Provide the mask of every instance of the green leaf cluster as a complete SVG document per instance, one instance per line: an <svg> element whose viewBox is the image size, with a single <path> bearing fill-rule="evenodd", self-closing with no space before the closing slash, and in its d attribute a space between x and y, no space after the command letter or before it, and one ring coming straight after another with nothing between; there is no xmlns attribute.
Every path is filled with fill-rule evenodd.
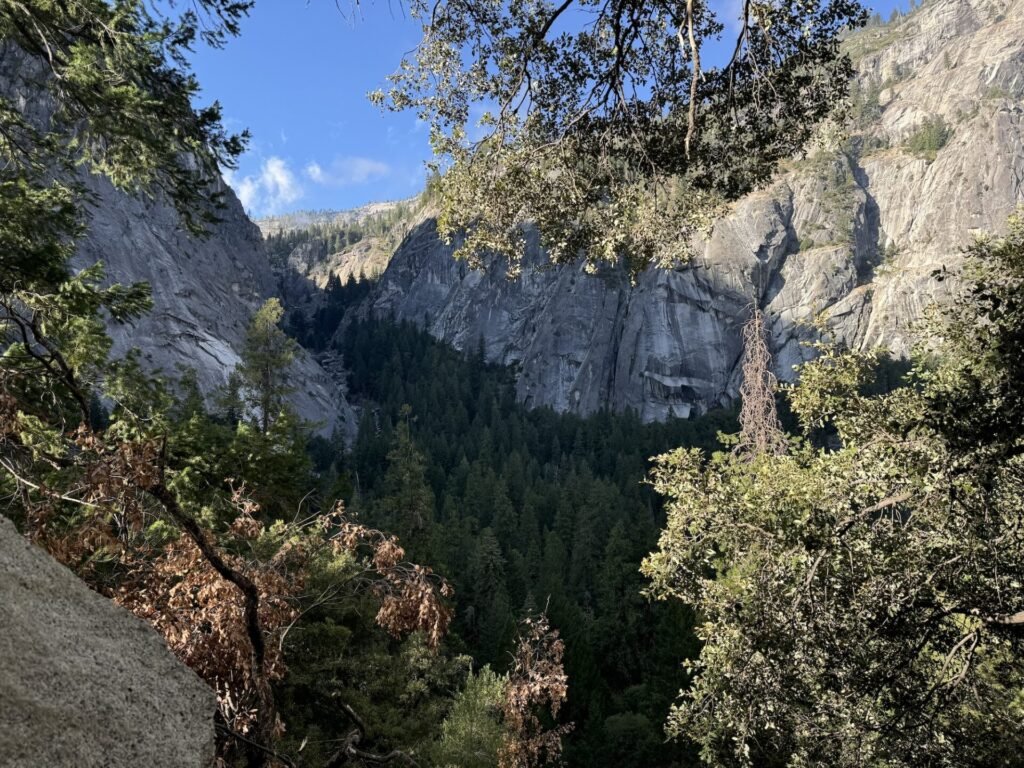
<svg viewBox="0 0 1024 768"><path fill-rule="evenodd" d="M625 260L634 272L651 263L672 264L688 258L694 236L707 232L728 203L768 180L780 162L803 149L818 124L845 100L852 69L840 46L841 35L867 18L856 0L829 0L819 3L749 2L737 9L736 19L706 0L688 2L569 0L522 3L411 2L410 11L423 25L423 40L371 100L391 110L413 109L430 124L441 209L440 230L456 243L456 253L476 263L495 252L509 261L509 272L517 272L529 225L537 225L543 245L555 263L584 258L592 268L603 262ZM732 22L738 22L725 46L733 55L713 65L702 54Z"/></svg>

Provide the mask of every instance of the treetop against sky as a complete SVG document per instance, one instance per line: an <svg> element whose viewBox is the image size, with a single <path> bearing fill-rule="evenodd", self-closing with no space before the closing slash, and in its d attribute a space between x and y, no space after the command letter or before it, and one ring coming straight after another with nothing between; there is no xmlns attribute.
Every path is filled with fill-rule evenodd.
<svg viewBox="0 0 1024 768"><path fill-rule="evenodd" d="M261 216L303 209L346 209L377 200L406 198L420 191L425 181L424 161L430 156L427 126L412 112L385 113L368 101L365 94L385 85L385 79L420 39L420 26L398 1L363 3L359 6L317 0L306 3L258 1L249 18L242 23L242 34L221 50L200 47L193 60L206 101L218 100L223 104L226 126L232 130L250 129L253 140L237 171L225 175L251 216ZM872 0L867 6L886 18L895 9L907 10L909 0ZM719 0L737 7L738 0Z"/></svg>

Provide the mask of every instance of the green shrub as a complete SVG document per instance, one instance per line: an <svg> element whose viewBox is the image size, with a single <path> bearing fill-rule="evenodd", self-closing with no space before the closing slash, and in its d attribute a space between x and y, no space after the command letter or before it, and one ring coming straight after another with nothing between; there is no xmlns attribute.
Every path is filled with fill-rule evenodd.
<svg viewBox="0 0 1024 768"><path fill-rule="evenodd" d="M926 118L906 142L907 149L915 154L925 157L930 160L934 160L937 152L947 144L952 135L952 130L941 116Z"/></svg>
<svg viewBox="0 0 1024 768"><path fill-rule="evenodd" d="M987 100L993 100L1008 99L1013 97L1010 91L1003 87L998 85L991 85L986 91L983 98Z"/></svg>

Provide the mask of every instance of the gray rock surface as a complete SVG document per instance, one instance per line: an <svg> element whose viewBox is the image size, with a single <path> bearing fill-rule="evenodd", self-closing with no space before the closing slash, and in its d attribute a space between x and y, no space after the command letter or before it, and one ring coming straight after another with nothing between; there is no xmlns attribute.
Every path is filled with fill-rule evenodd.
<svg viewBox="0 0 1024 768"><path fill-rule="evenodd" d="M648 270L633 285L615 268L591 277L578 268L548 268L536 245L529 247L522 277L510 283L499 264L480 274L455 262L427 219L409 234L384 273L370 311L413 321L459 348L473 348L482 337L489 359L518 366L518 397L527 404L586 414L602 407L636 409L647 421L685 415L732 401L738 395L739 327L754 300L769 315L778 375L792 380L795 366L813 354L804 343L820 337L819 322L833 338L857 348L883 347L900 356L908 353L924 309L947 294L932 272L959 264L961 250L975 232L1000 230L1016 204L1024 201L1024 2L1009 0L931 0L897 24L861 32L850 42L867 100L868 117L846 151L820 152L788 165L771 186L738 202L689 264L672 270ZM914 154L905 145L925 119L939 116L951 130L951 139L931 158Z"/></svg>
<svg viewBox="0 0 1024 768"><path fill-rule="evenodd" d="M266 298L276 295L279 286L265 254L259 228L249 220L231 190L224 186L226 207L206 238L195 238L183 229L175 210L165 203L124 194L98 176L88 180L98 199L91 212L86 238L81 241L74 263L80 267L102 261L110 282L149 282L153 292L153 310L129 326L113 324L108 328L114 341L113 354L119 355L138 347L148 368L178 377L182 368L194 368L201 389L208 394L223 384L239 361L250 316ZM302 353L289 371L293 403L301 416L319 425L319 431L329 434L336 428L352 438L358 421L344 397L344 383L326 371L306 353Z"/></svg>
<svg viewBox="0 0 1024 768"><path fill-rule="evenodd" d="M211 689L170 653L163 641L149 625L88 588L74 574L17 533L12 523L0 514L0 764L8 768L72 767L77 768L205 768L213 763L215 696Z"/></svg>
<svg viewBox="0 0 1024 768"><path fill-rule="evenodd" d="M96 200L89 211L88 228L72 264L79 269L102 260L109 282L148 282L153 290L154 310L131 326L110 325L115 357L134 347L142 350L142 359L151 370L178 377L181 367L194 368L203 393L209 394L224 383L238 361L249 318L263 300L277 294L278 285L265 252L259 228L248 219L233 192L225 186L225 205L220 222L211 227L207 238L190 237L172 206L162 200L124 194L99 175L83 178ZM337 428L352 437L358 421L344 398L343 383L322 369L310 356L300 356L290 373L294 389L293 402L300 415L317 424L325 434ZM0 92L37 125L46 125L54 106L42 84L45 72L12 44L0 44Z"/></svg>

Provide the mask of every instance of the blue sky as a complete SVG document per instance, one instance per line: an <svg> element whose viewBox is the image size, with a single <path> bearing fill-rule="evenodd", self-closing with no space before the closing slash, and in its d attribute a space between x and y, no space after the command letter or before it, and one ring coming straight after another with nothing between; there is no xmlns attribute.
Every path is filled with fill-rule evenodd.
<svg viewBox="0 0 1024 768"><path fill-rule="evenodd" d="M347 209L372 201L406 198L419 192L425 180L424 161L430 156L426 130L413 113L385 114L366 100L367 92L384 85L386 75L395 69L403 54L414 47L419 38L419 26L403 12L400 0L362 2L360 10L349 0L258 0L240 35L221 50L200 49L193 61L206 100L218 99L223 106L226 125L233 130L248 128L253 135L249 150L241 159L239 170L226 176L253 217L305 209ZM906 8L909 0L875 0L867 4L887 17L894 7Z"/></svg>

